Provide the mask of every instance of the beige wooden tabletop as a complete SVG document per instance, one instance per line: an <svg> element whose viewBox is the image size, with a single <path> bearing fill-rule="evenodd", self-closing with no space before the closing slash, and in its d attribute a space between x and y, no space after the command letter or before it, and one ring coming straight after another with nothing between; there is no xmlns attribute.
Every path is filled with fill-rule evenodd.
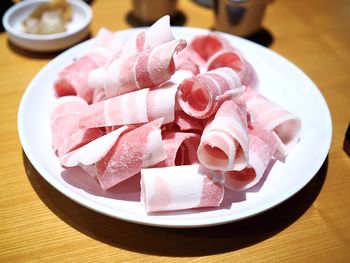
<svg viewBox="0 0 350 263"><path fill-rule="evenodd" d="M333 124L333 137L329 154L320 170L311 181L297 194L272 210L246 220L220 226L195 229L170 229L145 226L126 222L99 214L77 204L61 194L45 181L30 163L22 150L17 131L17 112L21 97L30 81L56 54L35 54L24 51L9 43L6 32L0 34L0 108L1 116L0 139L0 262L154 262L158 261L171 262L222 262L350 262L350 159L342 149L345 132L350 120L350 0L275 0L268 8L263 24L265 35L265 44L300 67L316 84L324 96L330 108ZM128 15L131 10L131 1L94 0L92 4L93 20L91 26L91 36L95 35L99 28L106 27L114 31L132 27L129 23ZM212 11L189 0L180 0L177 7L183 14L184 26L212 28L214 24Z"/></svg>

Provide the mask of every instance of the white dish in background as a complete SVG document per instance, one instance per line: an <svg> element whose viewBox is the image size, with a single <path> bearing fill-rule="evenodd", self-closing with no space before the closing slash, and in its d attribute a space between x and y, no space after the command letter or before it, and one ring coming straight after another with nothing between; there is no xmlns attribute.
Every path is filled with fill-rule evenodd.
<svg viewBox="0 0 350 263"><path fill-rule="evenodd" d="M313 82L296 66L273 51L251 42L228 34L223 34L234 46L238 48L257 71L259 82L258 87L261 93L301 118L302 122L301 140L289 155L284 163L277 161L263 182L251 189L235 195L225 196L223 205L217 209L200 209L179 211L154 215L147 215L139 201L139 195L137 187L130 186L128 190L120 186L121 192L103 192L97 183L79 169L64 171L60 164L51 147L50 112L56 99L52 84L59 71L92 46L94 40L89 40L66 51L54 59L39 72L28 86L20 103L18 115L18 124L19 136L24 150L31 163L44 178L59 191L76 202L100 213L131 222L164 227L197 227L215 225L236 221L252 216L267 210L283 202L304 187L315 175L323 163L328 153L332 135L332 125L329 110L323 97ZM182 27L174 27L173 32L176 38L182 37L188 40L198 34L208 33L208 30ZM132 29L115 33L124 40L142 29ZM137 185L138 177L131 179ZM121 184L126 185L127 181Z"/></svg>
<svg viewBox="0 0 350 263"><path fill-rule="evenodd" d="M67 25L67 31L53 34L41 35L26 33L22 31L22 23L37 7L39 5L46 2L45 0L26 0L14 5L6 11L3 17L3 25L8 34L10 41L14 44L24 49L37 52L50 52L62 50L72 46L85 38L89 32L89 26L92 19L92 12L90 7L84 2L80 0L67 0L67 3L71 5L72 9L72 20Z"/></svg>

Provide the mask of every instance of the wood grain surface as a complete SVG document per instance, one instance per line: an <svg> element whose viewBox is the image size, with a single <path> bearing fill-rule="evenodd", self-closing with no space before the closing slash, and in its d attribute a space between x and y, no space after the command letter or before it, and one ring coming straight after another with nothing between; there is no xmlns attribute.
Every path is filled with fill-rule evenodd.
<svg viewBox="0 0 350 263"><path fill-rule="evenodd" d="M37 54L24 51L9 42L6 32L0 33L0 103L1 121L0 136L1 140L0 155L0 262L350 262L350 159L342 149L345 132L350 120L350 1L346 0L274 0L267 10L262 29L252 39L274 50L294 63L309 75L322 92L330 108L333 124L333 135L331 148L326 160L311 182L297 194L277 207L247 220L215 227L195 229L167 229L138 225L107 217L85 208L65 197L46 182L33 167L22 150L17 131L17 112L21 97L32 78L57 54ZM102 26L115 31L132 27L135 23L131 15L131 1L94 0L91 4L93 11L93 20L91 26L91 37L95 35ZM180 25L205 28L215 28L212 11L189 0L179 0L178 7L180 14L176 22Z"/></svg>

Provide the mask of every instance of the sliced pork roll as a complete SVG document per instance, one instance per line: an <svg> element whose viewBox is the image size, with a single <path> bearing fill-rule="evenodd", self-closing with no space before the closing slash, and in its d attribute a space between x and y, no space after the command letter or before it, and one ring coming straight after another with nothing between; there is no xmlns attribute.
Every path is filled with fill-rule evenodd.
<svg viewBox="0 0 350 263"><path fill-rule="evenodd" d="M162 137L163 137L164 148L167 155L167 158L161 162L155 165L155 167L162 167L180 165L187 165L191 164L198 163L197 152L198 147L200 140L200 136L195 133L173 132L165 132Z"/></svg>
<svg viewBox="0 0 350 263"><path fill-rule="evenodd" d="M204 207L216 207L220 205L223 199L224 193L224 189L221 184L211 177L211 174L201 172L199 164L195 165L176 166L161 168L150 168L141 170L141 201L148 213L154 212L186 209Z"/></svg>
<svg viewBox="0 0 350 263"><path fill-rule="evenodd" d="M207 125L203 131L200 144L198 148L198 159L202 165L210 169L223 171L240 170L244 169L247 166L249 157L247 123L247 114L245 104L241 101L228 100L223 103L215 115L214 119L209 123Z"/></svg>
<svg viewBox="0 0 350 263"><path fill-rule="evenodd" d="M121 46L119 39L110 31L106 29L101 29L97 35L94 47L81 57L77 59L63 69L59 74L54 84L54 88L57 96L77 95L91 104L93 96L93 90L89 88L88 83L89 73L93 70L106 65L110 61L114 58L117 57L120 52Z"/></svg>
<svg viewBox="0 0 350 263"><path fill-rule="evenodd" d="M215 113L220 106L225 100L230 99L241 94L244 90L244 87L242 87L241 82L237 74L230 68L224 67L225 68L220 68L201 74L192 77L184 80L179 87L177 95L177 100L184 112L193 117L201 119L209 117L214 113Z"/></svg>
<svg viewBox="0 0 350 263"><path fill-rule="evenodd" d="M146 168L154 165L167 158L164 148L162 140L160 127L162 123L162 119L158 119L148 123L123 134L118 140L118 141L102 159L95 164L98 181L103 189L108 189L121 182L137 174L141 171L141 168Z"/></svg>
<svg viewBox="0 0 350 263"><path fill-rule="evenodd" d="M82 113L80 120L80 127L90 128L97 127L102 127L118 125L143 123L163 117L164 119L163 124L172 122L174 120L175 110L175 96L177 89L177 85L173 83L169 82L164 84L161 88L153 89L144 89L128 93L102 101L88 106Z"/></svg>
<svg viewBox="0 0 350 263"><path fill-rule="evenodd" d="M175 71L175 67L173 57L174 53L179 52L186 46L186 40L178 39L162 44L149 51L140 52L134 55L121 57L115 60L105 68L100 68L92 72L89 77L89 86L94 89L104 87L107 99L113 97L137 90L144 88L156 87L168 80L169 80Z"/></svg>
<svg viewBox="0 0 350 263"><path fill-rule="evenodd" d="M134 34L124 43L122 52L121 56L129 56L143 51L150 50L161 44L174 40L171 30L170 23L170 16L166 15L157 20L157 21L146 30L142 31L138 34Z"/></svg>
<svg viewBox="0 0 350 263"><path fill-rule="evenodd" d="M247 167L240 171L232 171L224 172L224 186L228 189L236 191L241 191L249 188L255 185L259 182L263 175L275 152L277 147L277 143L275 137L271 132L264 129L257 127L248 130L249 142L249 161Z"/></svg>
<svg viewBox="0 0 350 263"><path fill-rule="evenodd" d="M275 153L275 157L283 161L297 143L299 141L301 128L301 121L302 120L279 105L260 94L255 89L249 89L246 94L243 94L241 98L246 101L247 108L252 118L252 123L257 126L263 127L267 130L271 131L276 138L277 142L277 149Z"/></svg>
<svg viewBox="0 0 350 263"><path fill-rule="evenodd" d="M82 111L88 107L87 101L75 96L66 96L58 99L56 104L51 115L51 124L52 138L53 142L52 146L57 156L61 156L71 151L76 149L89 142L101 136L101 132L97 129L80 128L79 123Z"/></svg>

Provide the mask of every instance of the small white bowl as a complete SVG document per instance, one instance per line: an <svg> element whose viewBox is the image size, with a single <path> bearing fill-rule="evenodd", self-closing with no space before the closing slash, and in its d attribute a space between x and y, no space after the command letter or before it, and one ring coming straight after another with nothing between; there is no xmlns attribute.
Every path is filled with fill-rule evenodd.
<svg viewBox="0 0 350 263"><path fill-rule="evenodd" d="M70 4L72 8L72 20L67 25L67 31L59 33L43 35L38 35L22 32L22 23L33 11L39 5L46 2L45 0L27 0L16 4L6 11L3 17L3 25L8 34L10 41L16 45L27 50L38 52L49 52L62 50L71 46L84 39L89 34L89 26L92 19L92 12L90 6L81 0L67 0L68 4Z"/></svg>

